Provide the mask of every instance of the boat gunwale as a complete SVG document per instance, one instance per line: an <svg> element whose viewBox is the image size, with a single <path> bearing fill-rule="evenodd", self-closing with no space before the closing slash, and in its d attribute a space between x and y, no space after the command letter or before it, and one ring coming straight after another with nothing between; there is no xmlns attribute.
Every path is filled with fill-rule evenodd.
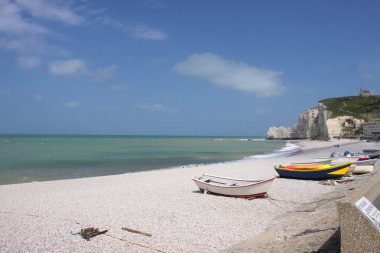
<svg viewBox="0 0 380 253"><path fill-rule="evenodd" d="M333 169L336 170L342 169L348 167L353 163L351 162L346 162L348 163L334 165L330 167L326 168L318 169L309 168L311 169L298 169L286 168L286 166L282 168L277 166L274 167L275 170L295 172L321 172L331 170ZM305 165L307 165L306 163Z"/></svg>
<svg viewBox="0 0 380 253"><path fill-rule="evenodd" d="M267 192L255 193L256 194L239 195L234 195L224 194L212 192L209 192L214 195L227 197L242 198L247 199L254 198L263 197L267 195Z"/></svg>
<svg viewBox="0 0 380 253"><path fill-rule="evenodd" d="M198 178L192 178L193 181L198 182L205 185L209 185L222 188L242 188L249 187L261 184L272 181L277 178L276 176L268 179L258 180L254 180L238 179L224 177L209 175L211 174L204 174L201 176L209 176L223 179L227 179L231 180L248 182L252 182L254 183L252 183L245 185L222 185L211 183L209 183L202 181ZM253 181L257 181L255 182Z"/></svg>

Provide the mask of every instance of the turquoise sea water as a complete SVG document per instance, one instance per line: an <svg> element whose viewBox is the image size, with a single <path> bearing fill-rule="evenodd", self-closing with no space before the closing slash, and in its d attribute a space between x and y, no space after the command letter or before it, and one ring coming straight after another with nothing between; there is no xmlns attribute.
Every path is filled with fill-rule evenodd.
<svg viewBox="0 0 380 253"><path fill-rule="evenodd" d="M87 177L117 174L198 164L204 164L237 160L256 155L269 154L284 147L286 143L282 141L271 141L260 138L232 137L180 137L148 136L64 136L36 135L0 135L0 184L6 184Z"/></svg>

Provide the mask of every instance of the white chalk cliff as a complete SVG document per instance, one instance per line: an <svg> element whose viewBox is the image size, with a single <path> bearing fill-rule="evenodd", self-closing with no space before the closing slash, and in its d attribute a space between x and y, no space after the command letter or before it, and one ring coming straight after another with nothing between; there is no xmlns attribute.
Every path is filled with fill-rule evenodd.
<svg viewBox="0 0 380 253"><path fill-rule="evenodd" d="M269 139L297 139L298 136L297 133L296 129L288 127L285 127L273 126L268 130L267 135Z"/></svg>
<svg viewBox="0 0 380 253"><path fill-rule="evenodd" d="M319 103L318 107L309 109L301 113L297 123L294 128L274 126L268 129L267 136L270 139L316 139L327 140L332 138L336 138L344 136L352 136L362 126L363 120L357 119L351 116L343 116L332 118L332 113L326 109L326 107L321 103Z"/></svg>

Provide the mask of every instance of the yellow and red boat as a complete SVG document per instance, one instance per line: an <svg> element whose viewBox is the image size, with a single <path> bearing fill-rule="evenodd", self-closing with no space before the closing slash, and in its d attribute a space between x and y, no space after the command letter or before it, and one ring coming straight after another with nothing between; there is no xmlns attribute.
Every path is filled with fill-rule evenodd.
<svg viewBox="0 0 380 253"><path fill-rule="evenodd" d="M340 178L346 174L352 162L346 162L348 163L332 164L295 164L283 166L281 165L273 167L281 177L300 179L309 179L316 180L329 179Z"/></svg>

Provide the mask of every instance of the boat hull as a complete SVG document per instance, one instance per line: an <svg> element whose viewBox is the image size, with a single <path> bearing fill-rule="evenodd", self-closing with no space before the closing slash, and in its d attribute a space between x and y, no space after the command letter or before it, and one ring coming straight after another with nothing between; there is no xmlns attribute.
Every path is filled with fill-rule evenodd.
<svg viewBox="0 0 380 253"><path fill-rule="evenodd" d="M379 160L377 159L367 159L369 160L363 160L354 162L352 163L360 166L363 165L375 165L375 163Z"/></svg>
<svg viewBox="0 0 380 253"><path fill-rule="evenodd" d="M356 166L353 172L355 174L364 174L371 173L373 171L374 167L374 165L359 165L357 166Z"/></svg>
<svg viewBox="0 0 380 253"><path fill-rule="evenodd" d="M347 172L351 163L344 163L346 164L335 165L333 166L329 165L325 165L320 167L313 165L301 167L290 166L280 167L275 167L275 169L280 176L281 177L299 179L321 180L328 179L332 179L339 178L345 175Z"/></svg>
<svg viewBox="0 0 380 253"><path fill-rule="evenodd" d="M201 191L207 193L209 192L215 194L229 197L244 198L253 198L266 196L266 195L270 188L275 178L272 178L265 180L248 182L244 185L221 185L214 183L210 183L203 181L201 176L201 178L194 178L192 179ZM235 179L230 179L233 180ZM244 180L239 180L242 181Z"/></svg>

